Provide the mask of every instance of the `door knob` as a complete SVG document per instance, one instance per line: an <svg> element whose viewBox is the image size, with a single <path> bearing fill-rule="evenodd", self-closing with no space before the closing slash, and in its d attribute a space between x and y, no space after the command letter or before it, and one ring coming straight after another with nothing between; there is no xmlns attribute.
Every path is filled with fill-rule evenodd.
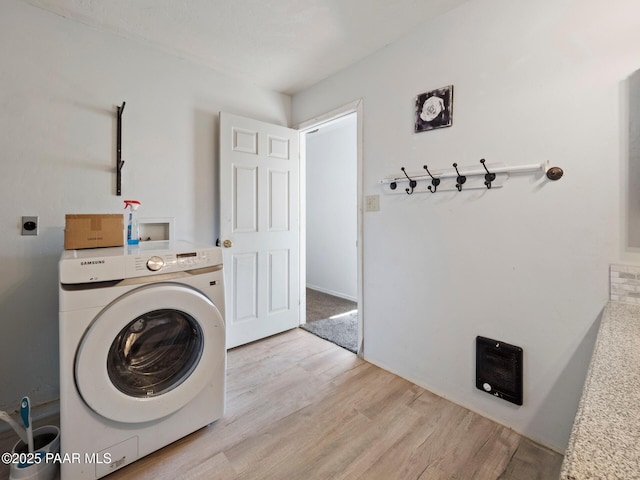
<svg viewBox="0 0 640 480"><path fill-rule="evenodd" d="M223 241L223 246L226 248L230 248L232 245L232 241L227 239Z"/></svg>

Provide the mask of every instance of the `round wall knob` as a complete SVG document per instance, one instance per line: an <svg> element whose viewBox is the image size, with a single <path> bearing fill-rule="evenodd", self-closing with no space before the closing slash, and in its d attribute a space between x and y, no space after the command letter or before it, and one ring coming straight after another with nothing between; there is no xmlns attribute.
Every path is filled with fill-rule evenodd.
<svg viewBox="0 0 640 480"><path fill-rule="evenodd" d="M552 167L547 170L546 175L550 180L559 180L563 175L563 170L559 167Z"/></svg>
<svg viewBox="0 0 640 480"><path fill-rule="evenodd" d="M164 265L164 261L161 257L157 256L153 256L148 259L148 260L146 265L149 270L153 271L157 271L161 269Z"/></svg>
<svg viewBox="0 0 640 480"><path fill-rule="evenodd" d="M227 239L223 241L223 246L226 248L230 248L232 245L232 241Z"/></svg>

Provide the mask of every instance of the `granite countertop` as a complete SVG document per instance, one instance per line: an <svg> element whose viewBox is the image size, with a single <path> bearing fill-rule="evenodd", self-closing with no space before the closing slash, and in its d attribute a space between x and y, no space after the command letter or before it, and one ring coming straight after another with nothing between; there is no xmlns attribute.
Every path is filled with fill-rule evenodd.
<svg viewBox="0 0 640 480"><path fill-rule="evenodd" d="M611 479L640 479L640 306L616 302L610 302L605 309L572 431L562 467L561 480Z"/></svg>

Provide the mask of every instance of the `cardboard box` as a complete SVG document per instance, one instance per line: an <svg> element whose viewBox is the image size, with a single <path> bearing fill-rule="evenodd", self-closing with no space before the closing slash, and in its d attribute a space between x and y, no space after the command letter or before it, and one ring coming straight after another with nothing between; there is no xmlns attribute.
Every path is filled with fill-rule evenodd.
<svg viewBox="0 0 640 480"><path fill-rule="evenodd" d="M67 214L65 217L66 222L65 229L65 242L64 246L65 250L105 247L124 246L124 218L122 214Z"/></svg>

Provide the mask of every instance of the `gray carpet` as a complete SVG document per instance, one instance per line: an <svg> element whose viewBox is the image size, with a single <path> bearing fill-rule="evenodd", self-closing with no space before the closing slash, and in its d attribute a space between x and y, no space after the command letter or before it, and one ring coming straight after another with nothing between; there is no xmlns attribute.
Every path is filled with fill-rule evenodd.
<svg viewBox="0 0 640 480"><path fill-rule="evenodd" d="M308 288L306 290L306 318L307 322L325 319L330 317L357 309L358 307L356 302L315 290Z"/></svg>
<svg viewBox="0 0 640 480"><path fill-rule="evenodd" d="M352 352L357 354L357 339L358 317L357 311L353 311L325 319L312 321L300 326L302 328L318 336Z"/></svg>

